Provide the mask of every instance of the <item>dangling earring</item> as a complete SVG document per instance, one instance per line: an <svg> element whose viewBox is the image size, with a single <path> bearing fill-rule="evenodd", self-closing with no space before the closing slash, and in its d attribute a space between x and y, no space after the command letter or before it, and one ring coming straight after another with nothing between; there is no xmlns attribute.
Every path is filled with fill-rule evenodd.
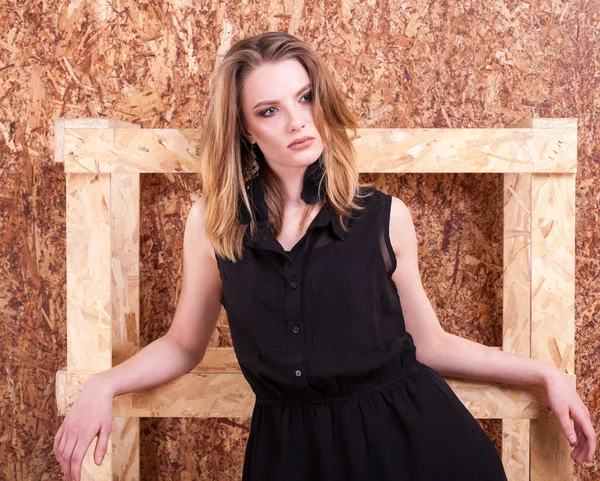
<svg viewBox="0 0 600 481"><path fill-rule="evenodd" d="M264 193L259 181L259 164L254 149L254 143L251 143L249 159L245 160L245 165L243 169L243 174L245 186L250 202L257 214L258 220L266 222L268 219L268 214L264 198ZM238 219L240 223L247 225L251 223L251 215L241 197L241 195L238 202L239 207L238 212Z"/></svg>

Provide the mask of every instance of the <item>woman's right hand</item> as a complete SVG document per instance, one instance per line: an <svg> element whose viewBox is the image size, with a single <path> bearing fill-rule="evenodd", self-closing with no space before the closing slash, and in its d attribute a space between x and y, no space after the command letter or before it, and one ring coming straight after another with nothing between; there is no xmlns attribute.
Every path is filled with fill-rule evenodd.
<svg viewBox="0 0 600 481"><path fill-rule="evenodd" d="M84 457L93 439L98 435L98 440L95 448L94 457L96 464L100 465L106 452L112 429L112 407L113 395L97 373L88 379L76 400L67 414L54 439L54 452L66 481L80 481L81 469Z"/></svg>

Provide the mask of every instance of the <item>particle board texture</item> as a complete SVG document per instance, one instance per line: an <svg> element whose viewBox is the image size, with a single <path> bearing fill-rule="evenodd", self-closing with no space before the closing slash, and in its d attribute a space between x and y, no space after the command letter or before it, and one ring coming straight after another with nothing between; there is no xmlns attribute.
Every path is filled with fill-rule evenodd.
<svg viewBox="0 0 600 481"><path fill-rule="evenodd" d="M198 2L66 1L20 2L0 0L0 233L0 313L3 327L0 331L0 480L49 481L64 479L52 451L54 436L62 421L55 404L55 373L67 365L65 233L67 220L64 165L53 161L54 118L114 118L146 128L198 128L206 110L209 79L220 57L238 39L268 31L286 31L310 43L322 56L362 128L492 128L513 124L527 117L578 118L578 159L576 185L575 373L578 391L590 409L597 433L600 428L598 350L600 339L600 232L600 118L597 114L600 60L599 0L551 2L542 1L450 2L310 2ZM411 209L418 237L421 274L425 288L445 330L494 347L502 342L503 177L496 174L362 174L377 187L402 199ZM140 348L166 332L174 314L181 281L183 225L200 183L195 173L173 175L144 174L140 175ZM250 419L220 418L141 418L140 423L140 480L239 480ZM232 347L225 312L221 313L210 347ZM574 467L575 480L600 480L600 460L597 455L593 462ZM501 451L501 421L478 420Z"/></svg>

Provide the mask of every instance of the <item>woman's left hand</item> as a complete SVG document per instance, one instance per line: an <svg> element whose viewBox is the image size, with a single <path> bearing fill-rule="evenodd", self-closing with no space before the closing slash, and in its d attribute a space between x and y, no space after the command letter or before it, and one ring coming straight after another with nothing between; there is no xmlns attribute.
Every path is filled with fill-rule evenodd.
<svg viewBox="0 0 600 481"><path fill-rule="evenodd" d="M569 382L565 375L557 370L547 377L545 386L550 407L560 422L564 434L571 446L576 446L570 455L578 465L585 460L591 463L596 449L596 434L593 427L589 411Z"/></svg>

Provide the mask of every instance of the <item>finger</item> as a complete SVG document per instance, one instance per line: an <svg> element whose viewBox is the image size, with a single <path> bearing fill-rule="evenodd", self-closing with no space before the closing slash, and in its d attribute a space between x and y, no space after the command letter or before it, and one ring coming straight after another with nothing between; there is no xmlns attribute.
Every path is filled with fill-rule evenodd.
<svg viewBox="0 0 600 481"><path fill-rule="evenodd" d="M571 457L578 463L580 463L582 449L584 449L586 445L587 440L583 432L579 423L576 420L574 423L574 427L578 440L576 445L571 454Z"/></svg>
<svg viewBox="0 0 600 481"><path fill-rule="evenodd" d="M90 443L91 442L82 442L82 438L80 436L74 449L73 454L71 458L71 463L70 467L71 477L72 481L80 481L81 472L83 460Z"/></svg>
<svg viewBox="0 0 600 481"><path fill-rule="evenodd" d="M582 462L581 461L585 456L585 455L587 448L587 440L585 436L586 435L582 435L579 442L577 446L573 451L571 455L574 460L578 463Z"/></svg>
<svg viewBox="0 0 600 481"><path fill-rule="evenodd" d="M568 441L572 446L576 442L577 438L569 413L569 409L563 409L559 412L555 412L564 434Z"/></svg>
<svg viewBox="0 0 600 481"><path fill-rule="evenodd" d="M65 468L66 462L64 454L65 448L67 444L69 437L69 433L65 431L62 436L57 449L58 453L58 457L61 468L63 475L65 474Z"/></svg>
<svg viewBox="0 0 600 481"><path fill-rule="evenodd" d="M58 463L59 461L60 463L60 458L59 454L58 449L57 449L60 442L60 440L56 438L54 439L53 448L53 453Z"/></svg>
<svg viewBox="0 0 600 481"><path fill-rule="evenodd" d="M590 422L590 428L593 434L593 436L592 437L588 439L588 447L587 458L588 462L592 462L593 458L596 451L596 447L597 439L596 434Z"/></svg>
<svg viewBox="0 0 600 481"><path fill-rule="evenodd" d="M53 451L56 457L58 458L57 453L58 455L58 448L62 437L64 432L64 422L59 428L56 434L55 434L53 446Z"/></svg>
<svg viewBox="0 0 600 481"><path fill-rule="evenodd" d="M595 451L596 441L596 434L592 425L591 420L588 414L579 411L573 412L574 419L576 424L579 424L581 428L586 439L586 445L582 457L591 461L593 459L593 455Z"/></svg>
<svg viewBox="0 0 600 481"><path fill-rule="evenodd" d="M579 453L577 454L576 459L578 464L582 463L585 459L587 455L587 451L588 441L586 438L585 440L582 444L582 446Z"/></svg>
<svg viewBox="0 0 600 481"><path fill-rule="evenodd" d="M61 457L69 438L69 434L66 430L61 437L60 441L59 441L57 450L59 454Z"/></svg>
<svg viewBox="0 0 600 481"><path fill-rule="evenodd" d="M574 458L574 454L576 454L581 447L581 446L585 441L585 436L584 436L581 428L578 423L575 423L575 429L576 435L578 440L576 445L572 452Z"/></svg>
<svg viewBox="0 0 600 481"><path fill-rule="evenodd" d="M74 437L69 439L65 447L63 452L64 466L64 474L67 480L70 481L71 479L71 459L75 445L76 445L77 439L78 438Z"/></svg>
<svg viewBox="0 0 600 481"><path fill-rule="evenodd" d="M97 465L101 465L103 459L107 450L107 446L109 441L112 428L112 425L108 426L102 423L100 430L98 438L95 449L94 458Z"/></svg>

